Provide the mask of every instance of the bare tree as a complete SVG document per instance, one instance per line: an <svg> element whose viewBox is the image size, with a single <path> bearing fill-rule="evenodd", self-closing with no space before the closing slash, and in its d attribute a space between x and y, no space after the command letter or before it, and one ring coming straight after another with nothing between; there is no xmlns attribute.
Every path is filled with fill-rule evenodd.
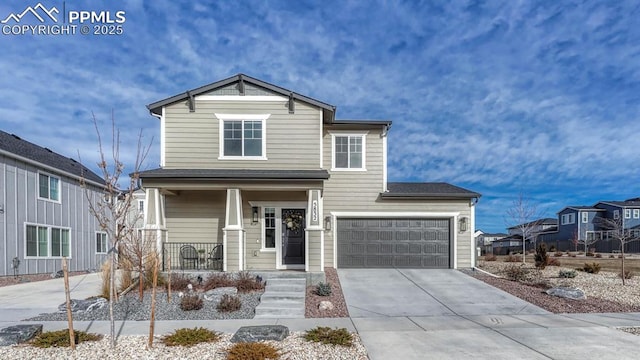
<svg viewBox="0 0 640 360"><path fill-rule="evenodd" d="M625 272L625 253L624 253L626 244L631 242L640 240L637 233L635 233L629 229L625 229L624 224L624 220L621 215L617 218L599 218L598 222L601 227L607 230L608 238L616 242L620 245L621 271L621 276L623 285L626 285L625 280L626 275Z"/></svg>
<svg viewBox="0 0 640 360"><path fill-rule="evenodd" d="M104 182L103 199L95 199L83 178L80 183L85 188L84 192L89 204L90 213L95 217L102 231L106 232L110 247L108 251L110 264L109 302L111 347L115 348L115 326L113 308L116 292L115 273L118 263L118 248L123 239L130 239L137 235L137 229L126 226L128 218L132 209L134 196L133 195L138 183L140 169L150 149L151 142L147 145L142 144L142 131L139 133L135 163L130 172L127 186L121 187L119 182L125 171L125 166L120 157L120 131L116 126L114 116L112 111L111 120L111 156L107 158L101 134L95 114L92 113L92 119L96 131L100 156L98 164Z"/></svg>
<svg viewBox="0 0 640 360"><path fill-rule="evenodd" d="M538 211L537 206L528 199L521 193L513 200L512 205L506 212L505 222L508 228L516 227L522 236L522 257L523 263L525 263L526 247L526 243L527 239L532 239L535 248L535 230L538 224L533 221L538 218L540 214Z"/></svg>
<svg viewBox="0 0 640 360"><path fill-rule="evenodd" d="M584 245L585 255L588 253L589 246L597 242L600 238L596 236L595 232L591 238L589 238L588 233L585 238L581 238L581 237L577 230L576 229L573 233L571 240L574 245L576 251L578 250L578 246L580 245Z"/></svg>

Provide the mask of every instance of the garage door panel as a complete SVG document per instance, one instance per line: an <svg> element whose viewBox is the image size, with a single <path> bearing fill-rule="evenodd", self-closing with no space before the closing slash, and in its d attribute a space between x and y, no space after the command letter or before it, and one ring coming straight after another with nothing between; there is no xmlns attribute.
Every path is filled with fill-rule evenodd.
<svg viewBox="0 0 640 360"><path fill-rule="evenodd" d="M379 268L449 268L451 259L450 232L450 219L393 219L389 218L371 219L345 219L339 218L337 223L338 261L338 266L345 268L360 268L364 267Z"/></svg>

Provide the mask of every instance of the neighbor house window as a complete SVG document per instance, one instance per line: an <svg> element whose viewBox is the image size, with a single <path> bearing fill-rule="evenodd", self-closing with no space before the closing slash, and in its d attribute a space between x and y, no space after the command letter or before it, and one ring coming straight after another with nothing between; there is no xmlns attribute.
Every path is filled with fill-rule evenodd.
<svg viewBox="0 0 640 360"><path fill-rule="evenodd" d="M26 257L70 257L70 230L65 228L50 227L34 225L26 225L25 238L26 236Z"/></svg>
<svg viewBox="0 0 640 360"><path fill-rule="evenodd" d="M574 213L569 213L571 214L566 214L562 215L561 222L562 220L562 225L571 224L575 223L575 217Z"/></svg>
<svg viewBox="0 0 640 360"><path fill-rule="evenodd" d="M636 219L640 218L640 209L633 209L633 218Z"/></svg>
<svg viewBox="0 0 640 360"><path fill-rule="evenodd" d="M275 249L276 229L276 213L275 208L270 208L266 207L268 208L264 208L264 239L263 248L268 249Z"/></svg>
<svg viewBox="0 0 640 360"><path fill-rule="evenodd" d="M269 116L269 114L248 115L226 114L215 114L221 121L220 132L220 158L241 159L266 159L265 121Z"/></svg>
<svg viewBox="0 0 640 360"><path fill-rule="evenodd" d="M144 211L144 200L138 200L138 211L141 213L145 212Z"/></svg>
<svg viewBox="0 0 640 360"><path fill-rule="evenodd" d="M620 211L618 210L614 210L613 213L613 218L615 219L619 219L620 217Z"/></svg>
<svg viewBox="0 0 640 360"><path fill-rule="evenodd" d="M583 212L581 213L582 219L582 223L588 223L589 219L589 214L587 212Z"/></svg>
<svg viewBox="0 0 640 360"><path fill-rule="evenodd" d="M103 232L96 232L96 253L102 254L106 254L107 252L107 233Z"/></svg>
<svg viewBox="0 0 640 360"><path fill-rule="evenodd" d="M332 170L365 170L365 164L366 134L341 134L337 133L332 135L332 147L333 151L332 155Z"/></svg>
<svg viewBox="0 0 640 360"><path fill-rule="evenodd" d="M624 211L625 217L626 219L630 219L631 217L631 209L625 209Z"/></svg>
<svg viewBox="0 0 640 360"><path fill-rule="evenodd" d="M49 175L40 173L39 176L39 198L46 199L56 201L60 201L60 193L59 189L60 185L60 179Z"/></svg>

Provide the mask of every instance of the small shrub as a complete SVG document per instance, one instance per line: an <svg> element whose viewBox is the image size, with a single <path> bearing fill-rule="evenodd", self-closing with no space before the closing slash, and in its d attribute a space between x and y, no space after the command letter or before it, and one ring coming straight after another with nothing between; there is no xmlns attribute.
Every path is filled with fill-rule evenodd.
<svg viewBox="0 0 640 360"><path fill-rule="evenodd" d="M497 260L497 256L494 254L486 254L484 260L487 261L495 261Z"/></svg>
<svg viewBox="0 0 640 360"><path fill-rule="evenodd" d="M558 276L561 278L574 278L577 276L577 272L574 270L560 270Z"/></svg>
<svg viewBox="0 0 640 360"><path fill-rule="evenodd" d="M239 310L241 307L241 301L239 297L237 296L233 296L228 294L224 294L221 299L219 304L217 306L217 310L220 312L230 312Z"/></svg>
<svg viewBox="0 0 640 360"><path fill-rule="evenodd" d="M264 342L242 342L234 344L231 348L228 349L228 353L227 360L252 360L279 359L281 355L280 351L272 345Z"/></svg>
<svg viewBox="0 0 640 360"><path fill-rule="evenodd" d="M183 291L187 290L189 284L191 284L190 278L186 276L181 274L171 274L171 280L170 278L172 291ZM167 284L168 286L168 281Z"/></svg>
<svg viewBox="0 0 640 360"><path fill-rule="evenodd" d="M602 254L600 253L596 253L595 256L597 258L602 258Z"/></svg>
<svg viewBox="0 0 640 360"><path fill-rule="evenodd" d="M583 267L583 270L588 273L596 274L600 272L601 267L599 263L594 262L590 264L589 263L585 263Z"/></svg>
<svg viewBox="0 0 640 360"><path fill-rule="evenodd" d="M609 258L615 258L615 257L612 253L611 255L610 253Z"/></svg>
<svg viewBox="0 0 640 360"><path fill-rule="evenodd" d="M535 261L535 267L542 270L546 267L549 260L549 255L547 254L546 245L545 243L540 243L536 248L536 252L534 257Z"/></svg>
<svg viewBox="0 0 640 360"><path fill-rule="evenodd" d="M197 295L185 295L181 300L180 304L180 308L184 311L186 311L199 310L203 308L204 304L202 299Z"/></svg>
<svg viewBox="0 0 640 360"><path fill-rule="evenodd" d="M504 269L505 277L510 280L515 281L522 281L526 280L528 274L528 270L521 265L509 265Z"/></svg>
<svg viewBox="0 0 640 360"><path fill-rule="evenodd" d="M110 294L111 264L110 259L107 259L102 263L100 277L101 275L101 287L99 296L109 300Z"/></svg>
<svg viewBox="0 0 640 360"><path fill-rule="evenodd" d="M561 262L556 258L548 258L547 265L548 266L561 266Z"/></svg>
<svg viewBox="0 0 640 360"><path fill-rule="evenodd" d="M619 257L617 258L622 259L623 257L623 255L621 254L617 256Z"/></svg>
<svg viewBox="0 0 640 360"><path fill-rule="evenodd" d="M549 249L549 252L557 252L557 250L555 246L556 245L552 245Z"/></svg>
<svg viewBox="0 0 640 360"><path fill-rule="evenodd" d="M251 275L249 272L243 271L238 274L238 278L235 282L235 286L238 288L238 292L245 293L258 290L264 290L265 284L255 276Z"/></svg>
<svg viewBox="0 0 640 360"><path fill-rule="evenodd" d="M218 274L214 274L208 278L204 283L204 290L206 291L221 287L226 287L235 286L235 283L228 273L220 273Z"/></svg>
<svg viewBox="0 0 640 360"><path fill-rule="evenodd" d="M571 253L570 256L570 257L574 257L575 259L576 255L575 253Z"/></svg>
<svg viewBox="0 0 640 360"><path fill-rule="evenodd" d="M316 294L320 296L330 296L332 293L332 289L330 284L321 282L317 284L315 291Z"/></svg>
<svg viewBox="0 0 640 360"><path fill-rule="evenodd" d="M313 342L319 342L325 344L329 344L345 346L352 346L353 337L351 333L345 328L336 329L332 329L328 327L317 327L313 329L306 331L304 336L305 340Z"/></svg>
<svg viewBox="0 0 640 360"><path fill-rule="evenodd" d="M521 256L517 255L510 254L505 258L504 262L522 262L522 260Z"/></svg>
<svg viewBox="0 0 640 360"><path fill-rule="evenodd" d="M596 255L592 252L587 252L586 255L588 257L593 257Z"/></svg>
<svg viewBox="0 0 640 360"><path fill-rule="evenodd" d="M563 255L563 253L559 251L555 252L554 256L557 257L562 257Z"/></svg>
<svg viewBox="0 0 640 360"><path fill-rule="evenodd" d="M621 278L628 279L634 278L633 277L635 274L634 275L633 271L629 270L625 270L624 273L619 273L619 277Z"/></svg>
<svg viewBox="0 0 640 360"><path fill-rule="evenodd" d="M178 329L172 334L167 335L160 340L167 346L187 346L187 347L203 343L217 342L220 338L220 334L210 330L201 327L199 328L188 329L186 328Z"/></svg>
<svg viewBox="0 0 640 360"><path fill-rule="evenodd" d="M58 347L69 347L70 343L69 339L69 330L67 329L42 333L32 340L31 345L35 347L43 348ZM74 331L75 341L76 345L82 342L97 341L102 340L102 335L93 334L80 331Z"/></svg>

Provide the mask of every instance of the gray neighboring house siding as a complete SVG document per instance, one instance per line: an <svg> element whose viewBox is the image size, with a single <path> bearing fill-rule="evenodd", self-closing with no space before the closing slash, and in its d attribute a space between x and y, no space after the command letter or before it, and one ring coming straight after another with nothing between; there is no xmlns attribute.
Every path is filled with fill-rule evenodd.
<svg viewBox="0 0 640 360"><path fill-rule="evenodd" d="M26 141L12 134L0 130L0 276L14 275L13 258L19 259L18 274L52 273L62 269L61 258L56 252L65 251L60 246L58 251L52 248L57 246L56 235L60 230L60 238L68 236L69 267L70 271L90 270L99 268L106 255L96 253L96 233L99 227L94 217L89 213L89 204L79 181L82 173L95 198L101 199L103 180L88 169L84 168L76 161ZM46 256L27 256L26 233L27 226L37 226L41 228L43 237L47 242ZM40 174L59 179L57 201L40 198L39 183Z"/></svg>

